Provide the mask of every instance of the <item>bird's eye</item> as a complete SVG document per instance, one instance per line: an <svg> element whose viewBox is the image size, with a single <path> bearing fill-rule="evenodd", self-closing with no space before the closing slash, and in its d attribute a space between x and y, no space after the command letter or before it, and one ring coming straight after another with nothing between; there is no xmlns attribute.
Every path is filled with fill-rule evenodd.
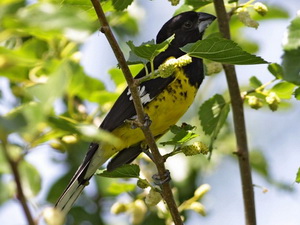
<svg viewBox="0 0 300 225"><path fill-rule="evenodd" d="M184 28L186 29L190 29L193 25L194 24L190 21L186 21L183 25Z"/></svg>

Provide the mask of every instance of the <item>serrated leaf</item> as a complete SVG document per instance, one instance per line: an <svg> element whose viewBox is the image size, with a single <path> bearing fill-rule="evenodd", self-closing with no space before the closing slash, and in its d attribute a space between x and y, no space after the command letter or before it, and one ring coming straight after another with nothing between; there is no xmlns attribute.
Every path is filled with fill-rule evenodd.
<svg viewBox="0 0 300 225"><path fill-rule="evenodd" d="M148 61L152 61L157 55L166 50L171 42L174 38L174 35L173 35L163 42L155 45L154 40L143 44L139 46L135 46L132 41L128 41L127 44L130 48L132 52L131 54L131 58L128 59L129 62L140 62L144 64L145 64L145 58L147 62Z"/></svg>
<svg viewBox="0 0 300 225"><path fill-rule="evenodd" d="M299 87L295 90L294 94L296 99L299 100L300 100L300 87Z"/></svg>
<svg viewBox="0 0 300 225"><path fill-rule="evenodd" d="M249 80L250 82L250 86L254 88L258 88L258 87L262 86L262 82L255 76L252 76Z"/></svg>
<svg viewBox="0 0 300 225"><path fill-rule="evenodd" d="M118 195L122 193L127 192L133 191L136 187L136 185L131 183L118 183L115 182L111 183L107 190L108 190L109 193L113 195Z"/></svg>
<svg viewBox="0 0 300 225"><path fill-rule="evenodd" d="M300 183L300 168L299 166L298 172L297 172L295 181L298 183Z"/></svg>
<svg viewBox="0 0 300 225"><path fill-rule="evenodd" d="M283 49L286 51L295 50L299 48L300 48L300 16L297 16L296 18L291 21L291 23L288 28L287 33L283 41Z"/></svg>
<svg viewBox="0 0 300 225"><path fill-rule="evenodd" d="M272 87L270 91L271 91L275 92L278 96L279 98L284 99L289 99L293 96L292 95L294 92L295 85L291 83L287 82L280 82Z"/></svg>
<svg viewBox="0 0 300 225"><path fill-rule="evenodd" d="M121 166L110 172L106 170L102 171L98 171L96 174L96 175L104 177L117 178L138 178L139 176L140 170L139 166L134 164L129 164L131 165L126 164L126 165Z"/></svg>
<svg viewBox="0 0 300 225"><path fill-rule="evenodd" d="M202 40L200 40L194 43L185 45L181 50L187 53L192 57L203 58L218 62L225 64L247 65L252 64L262 64L269 63L260 57L250 54L246 52L234 42L230 40L223 38L213 37L215 38L209 38Z"/></svg>
<svg viewBox="0 0 300 225"><path fill-rule="evenodd" d="M118 11L122 11L128 7L133 1L134 0L112 0L113 7Z"/></svg>
<svg viewBox="0 0 300 225"><path fill-rule="evenodd" d="M181 145L189 141L198 136L196 133L195 133L191 131L195 129L195 127L188 124L183 124L181 127L174 125L170 127L170 131L175 135L171 140L164 142L159 143L162 145Z"/></svg>
<svg viewBox="0 0 300 225"><path fill-rule="evenodd" d="M228 114L229 112L229 104L225 102L225 100L222 95L216 94L211 98L203 103L200 107L199 112L199 117L204 133L208 135L212 135L212 134L216 137L221 128L225 122Z"/></svg>
<svg viewBox="0 0 300 225"><path fill-rule="evenodd" d="M283 69L279 64L275 63L272 63L268 65L268 69L270 73L274 75L277 79L283 79L284 75Z"/></svg>

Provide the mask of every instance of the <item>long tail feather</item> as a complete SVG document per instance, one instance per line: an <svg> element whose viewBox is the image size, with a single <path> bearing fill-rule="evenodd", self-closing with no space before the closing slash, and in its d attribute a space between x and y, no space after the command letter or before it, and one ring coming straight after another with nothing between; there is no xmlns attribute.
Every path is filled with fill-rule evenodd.
<svg viewBox="0 0 300 225"><path fill-rule="evenodd" d="M55 207L66 214L67 214L72 207L75 202L82 192L85 186L87 186L89 181L93 175L100 166L106 162L109 157L104 155L104 152L99 145L95 143L91 143L91 144L83 162L78 169L68 185L60 197L55 205Z"/></svg>

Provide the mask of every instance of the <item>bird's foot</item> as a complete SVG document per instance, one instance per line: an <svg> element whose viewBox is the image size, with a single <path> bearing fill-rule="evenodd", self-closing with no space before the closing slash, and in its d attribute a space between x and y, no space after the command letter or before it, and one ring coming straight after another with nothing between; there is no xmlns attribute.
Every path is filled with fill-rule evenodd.
<svg viewBox="0 0 300 225"><path fill-rule="evenodd" d="M155 184L160 186L164 184L165 183L169 182L171 180L170 171L168 170L167 169L163 177L159 176L161 175L155 174L153 175L152 178L153 179Z"/></svg>
<svg viewBox="0 0 300 225"><path fill-rule="evenodd" d="M144 120L142 124L138 119L137 116L135 116L130 119L125 120L125 122L130 124L131 128L131 129L135 129L139 127L149 127L151 125L152 121L151 122L150 118L146 113Z"/></svg>

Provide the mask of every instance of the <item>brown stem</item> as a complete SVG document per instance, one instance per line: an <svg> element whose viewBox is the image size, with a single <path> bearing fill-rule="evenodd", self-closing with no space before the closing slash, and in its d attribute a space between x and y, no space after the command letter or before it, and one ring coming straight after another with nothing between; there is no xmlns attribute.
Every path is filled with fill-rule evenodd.
<svg viewBox="0 0 300 225"><path fill-rule="evenodd" d="M241 96L238 82L234 65L223 65L226 76L228 86L231 100L232 109L234 125L237 147L237 152L239 163L240 172L242 187L244 203L245 219L247 225L256 225L256 221L255 204L253 186L252 180L251 169L249 161L249 157L247 139L245 123L244 115L243 102ZM214 4L218 20L220 32L225 38L230 39L229 18L225 8L223 0L214 0Z"/></svg>
<svg viewBox="0 0 300 225"><path fill-rule="evenodd" d="M140 124L145 124L145 118L146 116L144 112L140 97L139 96L137 86L135 81L131 74L123 54L110 28L102 8L97 0L91 0L96 12L101 25L101 30L105 35L118 61L120 67L123 73L126 80L133 99L134 106L136 111L138 120ZM166 171L163 158L159 151L154 138L148 126L140 126L143 132L148 145L151 150L158 172L159 176L163 179L166 175ZM165 201L169 208L173 220L176 225L183 225L177 206L174 199L170 184L166 182L162 186L162 195Z"/></svg>
<svg viewBox="0 0 300 225"><path fill-rule="evenodd" d="M28 206L26 198L24 194L21 182L21 178L18 169L18 161L13 160L10 156L8 150L7 145L7 141L5 140L1 140L3 149L4 155L7 161L10 166L16 185L17 191L17 198L19 201L21 205L27 219L29 225L34 225L36 224L32 216Z"/></svg>

